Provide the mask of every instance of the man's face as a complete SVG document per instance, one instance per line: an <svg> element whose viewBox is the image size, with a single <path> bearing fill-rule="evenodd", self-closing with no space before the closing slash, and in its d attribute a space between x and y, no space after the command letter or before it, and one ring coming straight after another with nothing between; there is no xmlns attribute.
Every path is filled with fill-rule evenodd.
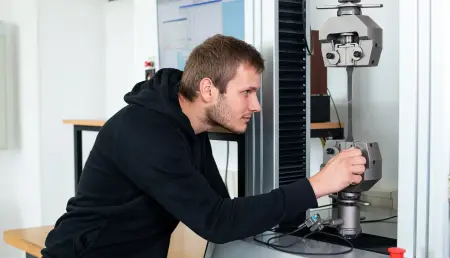
<svg viewBox="0 0 450 258"><path fill-rule="evenodd" d="M257 91L260 87L261 76L254 68L249 65L241 65L237 70L235 77L228 83L226 92L224 94L220 94L218 89L214 88L213 93L213 102L212 106L208 107L206 112L207 118L210 124L221 126L234 133L244 133L251 118L253 113L260 111L260 104L257 95Z"/></svg>

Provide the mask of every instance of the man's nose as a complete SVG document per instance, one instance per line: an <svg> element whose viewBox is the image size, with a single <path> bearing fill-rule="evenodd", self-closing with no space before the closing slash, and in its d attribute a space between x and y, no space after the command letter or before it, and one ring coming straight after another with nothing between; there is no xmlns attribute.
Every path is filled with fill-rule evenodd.
<svg viewBox="0 0 450 258"><path fill-rule="evenodd" d="M250 107L249 108L251 112L260 112L261 108L259 101L256 95L257 94L255 94L252 99L250 103Z"/></svg>

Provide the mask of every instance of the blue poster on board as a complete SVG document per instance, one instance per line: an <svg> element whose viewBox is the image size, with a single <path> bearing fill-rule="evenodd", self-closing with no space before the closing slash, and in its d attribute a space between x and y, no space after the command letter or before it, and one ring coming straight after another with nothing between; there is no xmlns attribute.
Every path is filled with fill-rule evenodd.
<svg viewBox="0 0 450 258"><path fill-rule="evenodd" d="M244 0L211 0L207 1L187 0L157 0L158 11L158 25L159 59L160 68L173 67L183 70L187 59L190 53L194 47L200 44L207 38L215 34L221 34L235 37L245 41L245 11Z"/></svg>

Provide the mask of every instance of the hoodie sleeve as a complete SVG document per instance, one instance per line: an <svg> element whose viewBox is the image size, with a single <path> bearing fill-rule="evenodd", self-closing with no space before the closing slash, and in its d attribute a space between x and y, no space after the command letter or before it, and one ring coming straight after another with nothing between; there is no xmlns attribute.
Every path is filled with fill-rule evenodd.
<svg viewBox="0 0 450 258"><path fill-rule="evenodd" d="M114 150L116 162L125 175L137 185L141 190L161 204L165 209L204 239L216 243L224 243L256 235L272 228L282 220L289 220L310 208L317 207L317 200L308 179L304 179L262 195L230 199L216 193L202 174L192 166L192 155L187 144L173 127L153 122L144 122L139 124L126 123L116 137L116 146Z"/></svg>

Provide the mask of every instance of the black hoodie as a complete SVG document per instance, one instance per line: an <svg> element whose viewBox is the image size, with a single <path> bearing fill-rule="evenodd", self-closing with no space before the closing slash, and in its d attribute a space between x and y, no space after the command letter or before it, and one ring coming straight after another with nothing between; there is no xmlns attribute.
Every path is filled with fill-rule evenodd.
<svg viewBox="0 0 450 258"><path fill-rule="evenodd" d="M68 201L67 212L60 217L46 239L46 248L42 251L43 257L69 258L74 257L99 258L128 257L147 257L162 258L167 256L170 237L172 232L180 221L206 240L216 243L223 243L248 237L270 229L282 221L289 221L310 208L317 207L317 201L308 179L303 179L265 194L249 197L230 199L226 188L215 163L207 133L196 135L188 119L181 110L177 97L178 87L182 72L175 69L162 69L149 81L139 83L124 98L128 105L123 108L106 122L99 133L85 165L76 195Z"/></svg>

